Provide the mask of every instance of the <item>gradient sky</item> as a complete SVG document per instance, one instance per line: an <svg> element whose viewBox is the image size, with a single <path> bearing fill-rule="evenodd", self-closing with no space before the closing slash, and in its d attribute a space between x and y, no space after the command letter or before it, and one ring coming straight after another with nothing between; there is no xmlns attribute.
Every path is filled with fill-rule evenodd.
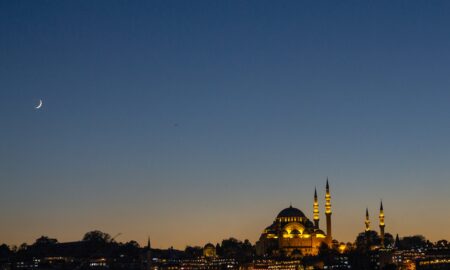
<svg viewBox="0 0 450 270"><path fill-rule="evenodd" d="M379 226L376 217L380 199L384 201L387 232L403 235L422 234L433 240L450 239L450 72L450 1L392 1L0 1L0 242L11 244L30 243L43 234L61 241L79 240L89 230L98 229L112 234L123 233L117 241L137 240L143 244L149 235L154 247L167 248L216 242L231 236L255 242L263 229L272 222L278 212L291 203L312 218L312 202L314 187L318 188L323 226L324 184L328 175L332 192L334 237L341 241L352 241L364 227L365 208L369 207L373 226ZM41 110L33 110L39 99L45 100Z"/></svg>

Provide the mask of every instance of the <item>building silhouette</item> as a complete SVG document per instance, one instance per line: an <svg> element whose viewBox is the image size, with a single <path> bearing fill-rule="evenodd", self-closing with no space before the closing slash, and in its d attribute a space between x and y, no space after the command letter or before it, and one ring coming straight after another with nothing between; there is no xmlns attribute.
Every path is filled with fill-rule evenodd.
<svg viewBox="0 0 450 270"><path fill-rule="evenodd" d="M313 210L313 222L307 218L305 214L300 210L291 205L279 212L272 224L265 228L256 244L256 251L259 256L273 255L277 256L298 257L305 255L317 255L321 245L326 243L330 248L332 243L331 202L331 196L328 178L326 184L325 204L326 226L326 234L319 226L319 206L317 194L317 190L314 191Z"/></svg>

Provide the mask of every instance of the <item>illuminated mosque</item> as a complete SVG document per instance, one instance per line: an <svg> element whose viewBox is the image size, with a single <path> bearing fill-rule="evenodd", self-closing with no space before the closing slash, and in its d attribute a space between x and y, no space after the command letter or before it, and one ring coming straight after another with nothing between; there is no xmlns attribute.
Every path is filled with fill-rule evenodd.
<svg viewBox="0 0 450 270"><path fill-rule="evenodd" d="M265 228L256 244L256 251L259 256L270 255L283 255L291 257L306 255L317 255L320 247L323 243L331 246L332 241L331 210L331 198L329 184L327 178L326 187L325 204L326 226L326 233L319 228L319 206L317 192L315 189L313 207L313 222L307 218L301 210L291 206L282 210L277 216L271 225Z"/></svg>

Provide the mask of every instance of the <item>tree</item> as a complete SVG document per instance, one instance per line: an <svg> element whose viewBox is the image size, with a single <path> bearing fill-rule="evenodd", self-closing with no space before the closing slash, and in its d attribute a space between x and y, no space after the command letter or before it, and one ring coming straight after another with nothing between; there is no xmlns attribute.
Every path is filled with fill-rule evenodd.
<svg viewBox="0 0 450 270"><path fill-rule="evenodd" d="M121 259L124 259L137 258L141 252L141 250L139 244L135 241L130 241L123 244L120 244L112 243L112 245L116 245L115 252L116 250L115 255L121 257Z"/></svg>
<svg viewBox="0 0 450 270"><path fill-rule="evenodd" d="M241 246L241 250L243 257L243 261L249 262L248 261L252 260L253 256L255 252L254 246L251 243L248 239L245 239Z"/></svg>
<svg viewBox="0 0 450 270"><path fill-rule="evenodd" d="M422 248L426 246L427 245L427 241L425 237L421 235L416 235L412 236L407 236L402 238L400 242L403 249L413 249Z"/></svg>
<svg viewBox="0 0 450 270"><path fill-rule="evenodd" d="M384 242L384 246L386 247L393 246L395 241L393 236L391 235L393 234L387 233L385 235Z"/></svg>
<svg viewBox="0 0 450 270"><path fill-rule="evenodd" d="M370 250L371 247L374 246L380 245L381 241L381 239L376 231L372 231L364 232L360 233L357 237L356 241L355 241L357 249L362 250Z"/></svg>
<svg viewBox="0 0 450 270"><path fill-rule="evenodd" d="M221 247L219 243L217 243L216 246L216 254L219 256L223 256L222 248Z"/></svg>
<svg viewBox="0 0 450 270"><path fill-rule="evenodd" d="M117 243L111 242L111 237L109 234L96 230L85 233L83 240L86 246L83 250L83 256L107 256L112 253L117 249Z"/></svg>
<svg viewBox="0 0 450 270"><path fill-rule="evenodd" d="M234 238L231 238L223 240L221 246L222 256L226 258L234 258L239 262L247 262L252 260L253 258L254 251L254 247L250 242L249 240L244 240L244 242L242 242Z"/></svg>
<svg viewBox="0 0 450 270"><path fill-rule="evenodd" d="M10 250L14 253L18 252L18 248L17 245L12 245L10 248Z"/></svg>
<svg viewBox="0 0 450 270"><path fill-rule="evenodd" d="M28 245L26 243L22 243L19 247L19 251L26 251L28 247Z"/></svg>
<svg viewBox="0 0 450 270"><path fill-rule="evenodd" d="M0 245L0 260L9 258L12 254L12 252L9 247L9 246L5 244L1 244L3 245Z"/></svg>
<svg viewBox="0 0 450 270"><path fill-rule="evenodd" d="M109 234L102 232L98 230L94 230L86 233L83 238L83 242L84 241L99 243L103 243L105 244L111 241L111 237Z"/></svg>
<svg viewBox="0 0 450 270"><path fill-rule="evenodd" d="M185 256L186 254L187 258L192 259L196 258L201 257L203 253L203 249L201 247L197 246L193 247L191 246L187 246L185 249Z"/></svg>
<svg viewBox="0 0 450 270"><path fill-rule="evenodd" d="M36 239L35 243L33 244L36 245L49 245L58 243L57 239L53 239L46 236L41 236L40 238Z"/></svg>
<svg viewBox="0 0 450 270"><path fill-rule="evenodd" d="M318 256L319 260L323 262L326 265L332 265L334 262L334 258L338 255L338 251L336 249L332 249L326 244L322 242L320 246L319 247L319 251Z"/></svg>
<svg viewBox="0 0 450 270"><path fill-rule="evenodd" d="M139 243L133 240L132 240L128 242L123 245L131 248L135 248L139 249L140 247Z"/></svg>
<svg viewBox="0 0 450 270"><path fill-rule="evenodd" d="M234 258L238 254L240 249L239 246L239 242L237 239L233 238L229 238L222 241L222 246L221 244L223 256L227 258Z"/></svg>

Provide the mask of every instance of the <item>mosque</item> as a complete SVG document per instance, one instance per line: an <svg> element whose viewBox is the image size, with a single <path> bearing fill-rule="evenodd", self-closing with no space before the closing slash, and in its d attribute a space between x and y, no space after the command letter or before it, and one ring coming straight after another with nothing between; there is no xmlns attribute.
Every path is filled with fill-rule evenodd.
<svg viewBox="0 0 450 270"><path fill-rule="evenodd" d="M315 189L313 207L313 222L307 218L301 210L291 206L282 210L277 216L272 224L265 228L256 244L256 251L258 256L271 255L283 255L291 257L306 255L317 255L320 247L323 243L329 246L332 244L331 207L331 198L329 184L327 178L326 185L325 205L326 225L326 233L319 228L319 206L317 192Z"/></svg>

